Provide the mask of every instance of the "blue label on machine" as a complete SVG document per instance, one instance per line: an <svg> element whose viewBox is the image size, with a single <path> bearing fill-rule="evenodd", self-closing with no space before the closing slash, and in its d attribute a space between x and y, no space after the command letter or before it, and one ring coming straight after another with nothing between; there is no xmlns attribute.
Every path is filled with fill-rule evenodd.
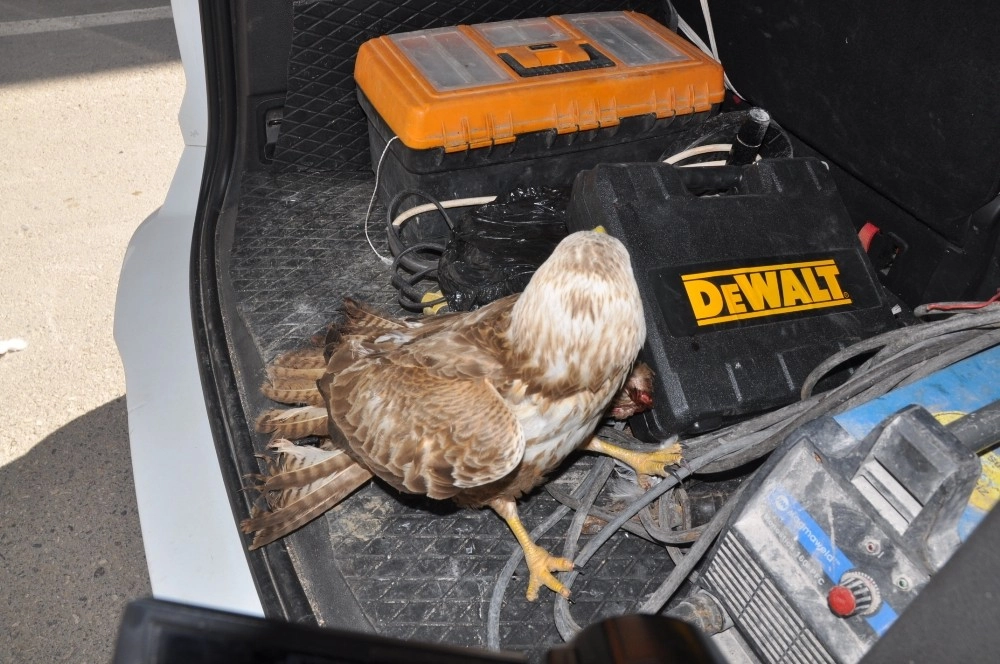
<svg viewBox="0 0 1000 664"><path fill-rule="evenodd" d="M860 440L888 416L911 404L921 405L933 414L944 412L971 412L1000 399L1000 346L966 359L907 386L896 389L882 396L834 417L835 421L850 434Z"/></svg>
<svg viewBox="0 0 1000 664"><path fill-rule="evenodd" d="M921 405L945 423L1000 399L1000 346L973 356L902 388L896 389L880 397L834 417L835 421L850 434L860 440L888 416L911 404ZM958 525L958 531L963 542L981 521L1000 495L1000 456L993 450L982 457L983 474Z"/></svg>
<svg viewBox="0 0 1000 664"><path fill-rule="evenodd" d="M787 528L806 552L820 564L826 576L835 584L839 583L843 574L856 567L845 554L833 544L829 536L798 501L780 486L776 486L768 495L768 502L772 510ZM884 600L881 607L875 614L866 617L867 622L880 637L897 618L897 614Z"/></svg>

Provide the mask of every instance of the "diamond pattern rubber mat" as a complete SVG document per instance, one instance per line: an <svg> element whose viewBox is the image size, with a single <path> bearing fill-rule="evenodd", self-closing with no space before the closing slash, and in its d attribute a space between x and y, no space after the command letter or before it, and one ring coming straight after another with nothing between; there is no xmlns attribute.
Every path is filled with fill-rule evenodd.
<svg viewBox="0 0 1000 664"><path fill-rule="evenodd" d="M401 495L376 483L356 493L323 516L330 534L328 551L368 620L382 635L485 648L489 600L500 570L518 546L505 523L489 510L462 511L451 503ZM386 268L373 253L365 237L363 220L373 188L371 179L288 173L287 175L245 174L232 252L231 275L239 311L264 362L286 349L298 346L336 317L342 296L350 294L399 314ZM581 624L632 611L665 578L673 564L661 548L619 531L587 565L573 590L572 616ZM552 617L554 594L544 588L538 601L530 604L524 597L528 577L522 562L507 590L500 618L500 643L504 649L529 653L538 660L549 646L562 642ZM520 502L521 517L530 531L553 512L557 503L542 491ZM556 480L569 493L579 484L592 458L583 456ZM538 542L558 556L570 514ZM375 207L370 233L376 247L386 254L381 208ZM247 392L258 389L255 384L242 386Z"/></svg>
<svg viewBox="0 0 1000 664"><path fill-rule="evenodd" d="M389 272L369 246L363 223L374 181L360 173L352 177L310 174L252 174L244 176L232 256L231 278L239 309L264 361L269 361L280 351L303 345L310 337L336 318L344 296L351 296L399 313L395 305L396 293L389 283ZM384 209L376 204L369 229L372 240L383 255L388 256L384 227Z"/></svg>
<svg viewBox="0 0 1000 664"><path fill-rule="evenodd" d="M499 573L518 545L504 522L489 510L469 511L400 496L375 485L330 511L328 518L331 548L347 581L380 634L406 639L485 647L489 601ZM636 610L641 599L656 588L672 567L663 549L624 533L615 536L584 569L573 588L572 616L581 625ZM532 654L539 659L549 647L562 642L553 622L553 592L543 589L537 602L526 601L527 573L522 561L507 589L500 617L500 642L503 649ZM556 502L540 492L519 504L520 515L530 530L556 510ZM568 515L537 542L556 556L562 551L563 536L573 514ZM582 458L556 481L568 491L576 487L591 459Z"/></svg>
<svg viewBox="0 0 1000 664"><path fill-rule="evenodd" d="M370 166L366 119L357 101L353 72L356 53L362 43L377 36L426 28L557 14L632 9L646 13L661 21L664 3L645 0L629 2L603 0L534 0L514 3L507 0L454 0L450 2L428 2L424 0L301 0L294 3L292 47L289 58L285 111L274 157L275 162L284 170L368 171Z"/></svg>

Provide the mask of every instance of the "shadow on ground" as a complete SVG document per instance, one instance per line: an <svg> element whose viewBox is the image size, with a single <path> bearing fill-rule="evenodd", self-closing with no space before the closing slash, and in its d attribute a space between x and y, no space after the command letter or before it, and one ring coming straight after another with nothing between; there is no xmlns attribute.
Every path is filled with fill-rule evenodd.
<svg viewBox="0 0 1000 664"><path fill-rule="evenodd" d="M180 61L177 39L170 18L119 25L0 37L0 85L19 83L141 67ZM94 118L95 126L105 119ZM81 131L88 131L88 127L81 127Z"/></svg>
<svg viewBox="0 0 1000 664"><path fill-rule="evenodd" d="M151 594L141 542L128 443L125 398L118 398L74 420L38 443L28 454L0 468L0 624L4 636L0 640L0 662L106 662L111 660L120 615L127 601ZM72 643L69 651L61 644Z"/></svg>

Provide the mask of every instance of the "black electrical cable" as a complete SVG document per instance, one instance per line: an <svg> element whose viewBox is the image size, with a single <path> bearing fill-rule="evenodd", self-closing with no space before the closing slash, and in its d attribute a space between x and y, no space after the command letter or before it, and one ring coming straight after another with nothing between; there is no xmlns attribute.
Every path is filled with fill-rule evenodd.
<svg viewBox="0 0 1000 664"><path fill-rule="evenodd" d="M642 451L648 451L649 447L648 443L642 443L635 438L627 434L623 430L608 426L603 426L597 432L597 436L623 448ZM675 442L677 438L673 438L666 440L660 442L664 445Z"/></svg>
<svg viewBox="0 0 1000 664"><path fill-rule="evenodd" d="M487 627L487 646L491 649L496 650L500 649L499 627L500 623L500 614L505 593L515 570L524 557L523 549L518 545L499 574L491 596L488 612ZM531 541L536 541L570 512L570 508L561 505L530 533ZM598 479L602 468L598 463L590 472L573 493L574 497L587 495Z"/></svg>
<svg viewBox="0 0 1000 664"><path fill-rule="evenodd" d="M725 505L712 517L703 534L690 549L685 557L672 571L664 581L643 604L639 609L640 613L654 614L659 612L669 601L708 551L716 538L727 523L738 502L739 497L750 482L744 482L729 499Z"/></svg>
<svg viewBox="0 0 1000 664"><path fill-rule="evenodd" d="M548 485L545 488L547 493L562 505L574 510L582 510L582 501L578 500L568 494ZM621 529L652 543L658 543L655 539L647 533L641 525L637 525L633 523L624 523ZM612 521L617 516L595 506L591 506L587 513L591 516L606 522Z"/></svg>
<svg viewBox="0 0 1000 664"><path fill-rule="evenodd" d="M579 539L582 533L583 526L589 510L610 476L614 466L614 462L610 457L601 458L591 472L592 481L581 500L581 508L576 514L566 534L562 554L564 558L571 559L575 554ZM567 641L581 629L573 619L569 610L569 603L565 597L557 595L554 602L553 615L557 629L562 637ZM560 573L557 578L569 587L580 572L574 571Z"/></svg>
<svg viewBox="0 0 1000 664"><path fill-rule="evenodd" d="M973 453L977 454L988 449L1000 440L1000 400L989 404L958 419L947 426L950 432L962 443L963 447Z"/></svg>
<svg viewBox="0 0 1000 664"><path fill-rule="evenodd" d="M398 292L398 301L403 308L413 311L421 311L426 307L431 307L447 301L443 296L424 302L422 298L424 294L415 288L416 283L429 276L433 278L436 276L436 266L422 268L410 275L404 275L400 273L399 268L404 265L407 256L418 251L443 251L442 247L433 243L419 243L403 249L394 259L390 269L391 277L391 283Z"/></svg>
<svg viewBox="0 0 1000 664"><path fill-rule="evenodd" d="M962 311L948 319L897 329L859 342L835 354L818 365L804 381L801 394L804 399L810 396L817 382L836 367L868 353L883 349L868 361L877 364L883 360L879 355L893 356L925 339L972 328L982 328L994 325L1000 325L1000 307L993 309L988 307L974 312ZM868 370L869 366L863 365L858 371Z"/></svg>
<svg viewBox="0 0 1000 664"><path fill-rule="evenodd" d="M690 501L683 484L679 484L658 500L658 510L661 524L666 522L671 528L679 525L681 531L691 531L693 526ZM665 548L674 565L678 565L685 556L685 546L666 544ZM680 511L680 523L678 524L671 517L668 505L667 495ZM640 520L643 513L640 511ZM679 495L682 499L678 500Z"/></svg>
<svg viewBox="0 0 1000 664"><path fill-rule="evenodd" d="M746 439L748 444L752 441L765 437L768 431L772 431L789 418L808 409L816 397L812 397L808 400L795 402L789 405L722 429L682 441L682 447L686 450L685 457L690 458L699 456L707 449L712 449L720 444L740 438Z"/></svg>
<svg viewBox="0 0 1000 664"><path fill-rule="evenodd" d="M896 376L889 376L865 390L855 395L836 408L833 412L838 413L851 409L898 387L904 387L935 372L1000 343L1000 332L996 331L989 332L977 331L976 336L960 344L952 345L951 339L960 337L955 333L931 346L927 346L927 351L932 357L921 361L903 370Z"/></svg>
<svg viewBox="0 0 1000 664"><path fill-rule="evenodd" d="M627 522L646 506L698 470L700 466L708 464L720 457L739 449L742 441L733 441L707 453L665 478L628 506L613 520L589 540L576 557L574 564L577 569L584 567L598 550ZM570 589L578 572L574 571L563 583ZM560 632L572 626L565 623ZM720 510L713 519L717 517L724 510ZM688 560L689 555L683 559Z"/></svg>
<svg viewBox="0 0 1000 664"><path fill-rule="evenodd" d="M947 344L960 343L981 333L983 326L976 326L975 322L961 317L962 329L949 330L933 329L923 332L923 338L911 336L905 336L885 346L863 363L859 369L862 372L900 354L917 350L925 345L935 343L943 343Z"/></svg>
<svg viewBox="0 0 1000 664"><path fill-rule="evenodd" d="M957 302L935 303L921 305L915 308L913 312L916 317L921 318L925 316L940 315L947 315L959 313L979 314L983 313L994 312L1000 310L1000 303L997 302L997 298L1000 297L1000 289L998 289L998 294L989 300L976 302Z"/></svg>
<svg viewBox="0 0 1000 664"><path fill-rule="evenodd" d="M911 353L918 351L923 355L932 355L927 359L921 359L903 367L898 373L888 375L864 390L851 397L837 408L834 412L841 412L882 395L891 390L913 382L914 377L923 377L933 371L925 371L929 366L933 370L947 366L993 344L983 344L984 331L980 330L949 333L938 338L919 341L910 348L902 350L893 355L886 355L882 360L887 357L902 358L908 356L912 359Z"/></svg>
<svg viewBox="0 0 1000 664"><path fill-rule="evenodd" d="M929 360L908 376L899 386L904 386L923 378L943 368L1000 343L1000 330L994 330L979 335L952 348Z"/></svg>
<svg viewBox="0 0 1000 664"><path fill-rule="evenodd" d="M447 211L436 198L422 191L413 189L405 189L395 195L388 206L386 216L388 243L392 254L399 259L409 247L405 245L394 222L402 201L411 196L425 200L434 205L445 221L449 229L454 229L454 223ZM437 267L437 260L431 260L408 254L401 263L407 270L414 272ZM444 246L434 243L426 243L433 244L440 254L444 252Z"/></svg>
<svg viewBox="0 0 1000 664"><path fill-rule="evenodd" d="M583 567L603 544L607 542L622 525L633 517L642 509L682 481L718 459L741 449L744 444L742 440L736 440L724 444L689 462L651 488L620 512L617 517L591 539L579 552L574 562L577 567Z"/></svg>
<svg viewBox="0 0 1000 664"><path fill-rule="evenodd" d="M577 564L582 566L611 535L613 530L636 514L644 507L683 478L696 472L719 472L739 467L772 451L788 433L807 421L826 414L885 377L893 374L916 362L925 361L935 356L940 350L932 346L890 359L861 376L856 376L848 383L816 397L812 397L805 408L800 408L798 414L788 420L774 424L765 429L766 435L749 444L741 438L736 438L688 462L688 469L682 468L677 477L668 477L625 510L581 551L577 559ZM773 421L776 416L771 414L763 419L768 422Z"/></svg>
<svg viewBox="0 0 1000 664"><path fill-rule="evenodd" d="M856 375L851 381L818 396L808 409L780 426L772 433L762 440L751 446L747 446L705 468L704 472L721 472L734 469L758 459L774 450L789 433L803 424L823 415L830 414L854 396L865 390L881 380L898 372L914 362L914 354L920 362L933 357L937 349L927 348L917 352L894 358L860 376Z"/></svg>
<svg viewBox="0 0 1000 664"><path fill-rule="evenodd" d="M731 470L770 453L791 430L816 417L842 411L887 392L899 383L898 376L905 377L921 365L946 354L949 360L947 365L996 344L972 340L951 349L943 349L937 344L921 344L935 334L951 333L970 326L985 327L1000 324L1000 310L991 314L972 316L960 315L948 320L907 328L907 338L915 345L862 372L860 370L845 383L827 392L798 403L809 404L796 415L788 419L767 436L730 457L708 467L704 472L719 472ZM887 334L896 342L904 330L897 330ZM878 347L879 343L867 340L861 344L870 349ZM857 356L851 352L852 346L843 353L849 356ZM877 385L878 390L868 390Z"/></svg>
<svg viewBox="0 0 1000 664"><path fill-rule="evenodd" d="M638 515L643 526L650 535L660 543L674 545L685 545L690 544L697 540L705 529L705 526L694 527L681 530L672 530L665 526L654 523L650 511L650 506L648 506L640 511ZM660 497L660 503L664 502L665 497Z"/></svg>
<svg viewBox="0 0 1000 664"><path fill-rule="evenodd" d="M562 557L572 559L576 552L577 543L582 533L583 527L590 508L593 506L599 493L604 486L611 474L614 467L614 461L609 457L602 457L591 471L591 485L588 490L580 500L580 508L577 512L565 536Z"/></svg>
<svg viewBox="0 0 1000 664"><path fill-rule="evenodd" d="M893 331L861 342L837 354L819 366L810 380L803 400L725 429L684 441L686 461L679 470L664 479L626 507L583 547L573 562L581 569L620 528L636 528L630 521L637 513L648 534L663 535L665 519L664 495L691 475L731 470L770 453L792 431L806 422L827 414L842 411L885 392L899 384L915 380L1000 343L1000 306L991 305L971 312L959 309L951 318ZM745 482L712 519L683 558L674 558L677 565L659 589L643 604L643 612L657 612L665 605L698 564L731 516L738 495L749 483ZM966 445L980 449L996 443L1000 437L1000 401L985 408L972 419L967 419L967 431L956 434ZM809 396L812 388L829 370L872 352L872 357L843 384L819 395ZM569 614L567 603L557 600L556 621L563 638L570 638L578 627ZM634 439L621 432L605 429L599 435L627 447L636 447ZM654 525L647 506L660 499L659 526ZM564 583L570 588L576 576L575 571ZM586 506L589 513L596 513L591 506Z"/></svg>

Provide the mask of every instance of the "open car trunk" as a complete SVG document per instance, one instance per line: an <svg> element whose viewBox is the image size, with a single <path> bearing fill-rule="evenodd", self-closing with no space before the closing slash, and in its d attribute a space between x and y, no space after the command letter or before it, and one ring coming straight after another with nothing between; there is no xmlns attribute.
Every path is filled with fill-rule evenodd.
<svg viewBox="0 0 1000 664"><path fill-rule="evenodd" d="M280 353L302 345L337 317L344 296L354 297L402 315L388 269L372 248L387 256L383 205L376 199L365 117L357 101L352 65L360 43L383 34L430 27L595 10L635 9L669 25L669 5L661 2L455 2L234 2L203 2L211 136L193 259L204 376L222 463L238 519L247 517L254 495L240 489L259 468L255 454L263 452L268 436L253 432L253 419L270 405L260 392L267 363ZM892 239L881 269L886 284L910 306L928 298L979 298L996 286L996 214L977 213L995 200L1000 152L979 150L984 143L996 146L1000 131L987 117L1000 92L956 76L916 98L898 99L898 94L931 73L909 74L916 65L941 67L942 77L975 67L937 57L943 52L959 52L996 70L997 45L980 38L989 22L980 19L978 32L968 25L969 18L935 6L953 29L936 32L905 16L890 27L864 3L853 3L853 19L802 15L794 6L712 2L722 60L739 92L767 109L793 136L798 154L818 154L829 162L857 227L873 217ZM311 524L249 556L266 610L273 616L416 640L484 647L494 645L539 656L562 639L553 619L552 593L527 603L521 571L500 596L503 604L491 614L490 602L501 571L518 547L504 522L488 511L465 511L445 503L400 494L375 481ZM580 625L634 611L674 566L663 548L621 531L603 548L574 587L572 616ZM559 514L557 500L540 490L520 504L529 531L548 519L553 524L538 543L557 553L573 513ZM963 190L928 191L920 184L961 163L969 171L974 161L975 178L957 178ZM577 456L554 479L555 488L571 494L593 461ZM834 45L843 33L863 40L859 51L802 51L818 33ZM900 64L933 36L953 40L918 63ZM874 47L876 33L892 32L898 48ZM676 3L698 29L696 3ZM980 110L947 115L955 100ZM892 173L919 161L911 180ZM899 130L886 136L885 122Z"/></svg>

